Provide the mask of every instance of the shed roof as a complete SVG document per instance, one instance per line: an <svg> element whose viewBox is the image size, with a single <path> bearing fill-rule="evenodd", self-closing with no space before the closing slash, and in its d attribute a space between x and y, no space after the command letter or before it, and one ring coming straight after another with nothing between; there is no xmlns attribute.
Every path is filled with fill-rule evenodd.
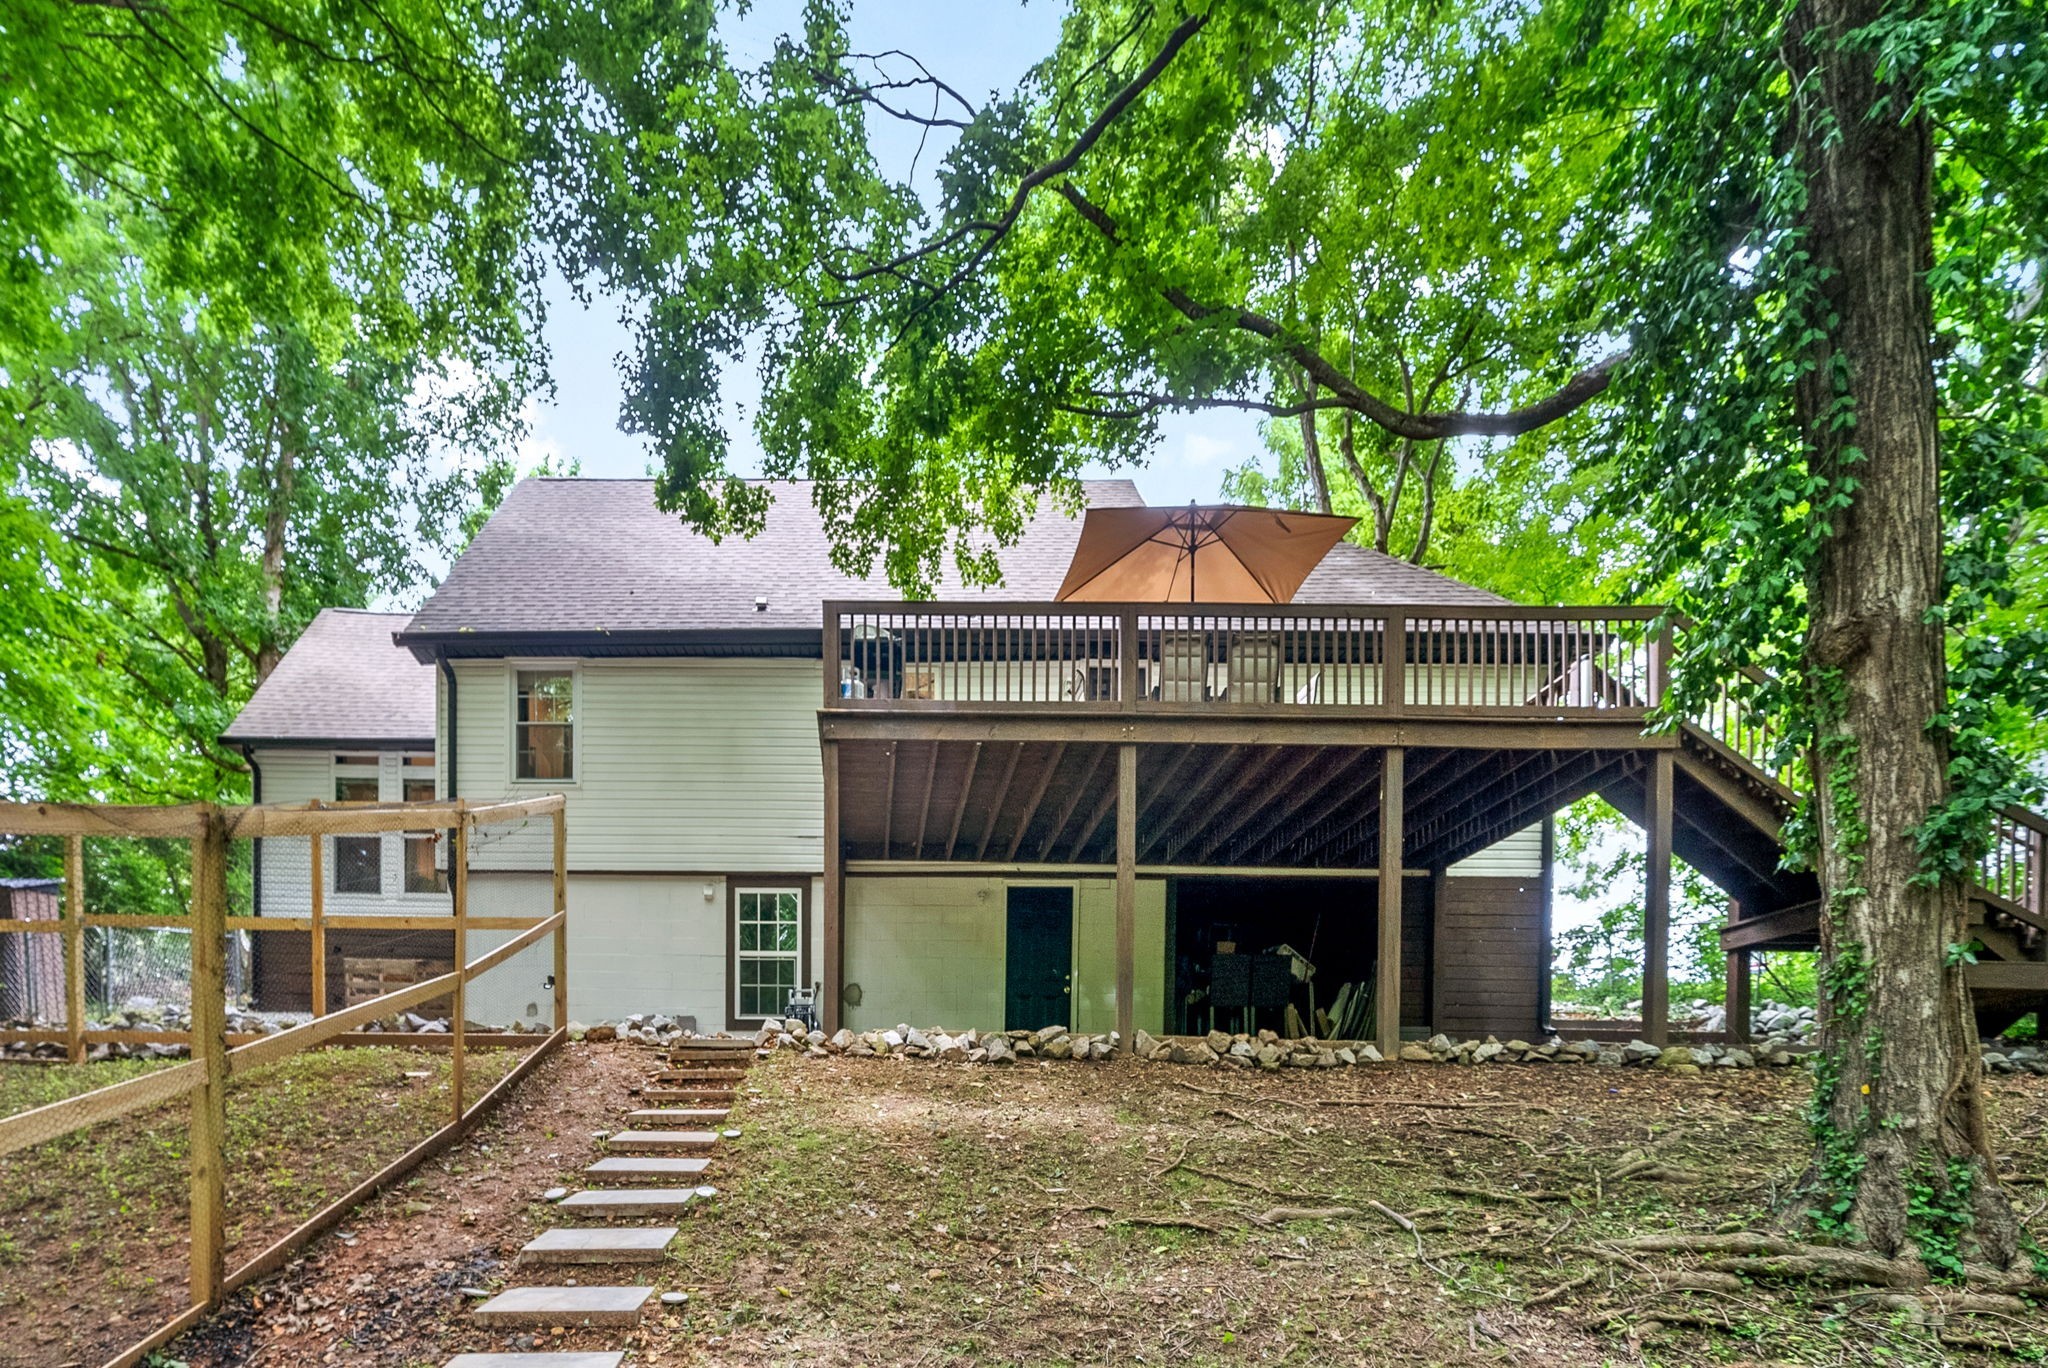
<svg viewBox="0 0 2048 1368"><path fill-rule="evenodd" d="M530 478L519 483L451 568L443 583L401 633L416 645L480 638L722 632L817 632L825 599L898 597L882 578L846 576L832 566L826 532L807 482L773 482L774 501L759 536L715 543L655 506L651 479ZM1490 593L1356 545L1341 542L1303 585L1296 602L1497 604L1505 601ZM1005 583L991 591L965 588L950 565L938 597L1052 600L1070 563L1082 523L1055 510L1047 500L1016 543L998 552ZM1133 506L1144 502L1132 480L1084 481L1084 501L1091 506Z"/></svg>
<svg viewBox="0 0 2048 1368"><path fill-rule="evenodd" d="M232 744L354 744L378 747L412 744L431 747L435 733L436 693L434 669L394 643L394 634L408 622L410 614L328 607L317 615L225 732L223 739Z"/></svg>

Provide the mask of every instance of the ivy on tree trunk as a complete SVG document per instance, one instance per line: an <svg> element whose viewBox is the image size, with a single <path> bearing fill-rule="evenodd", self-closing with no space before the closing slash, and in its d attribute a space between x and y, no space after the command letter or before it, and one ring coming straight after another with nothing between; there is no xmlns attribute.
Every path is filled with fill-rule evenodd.
<svg viewBox="0 0 2048 1368"><path fill-rule="evenodd" d="M1813 471L1837 497L1808 574L1807 686L1814 727L1817 866L1824 894L1822 1027L1825 1061L1813 1108L1819 1225L1855 1235L1883 1254L1917 1256L1935 1270L1961 1274L1965 1253L2004 1267L2016 1255L2017 1223L1996 1176L1985 1123L1979 1040L1961 965L1944 948L1964 940L1965 888L1958 877L1926 877L1918 831L1947 796L1950 747L1936 720L1947 708L1939 438L1930 291L1933 151L1927 117L1906 69L1883 74L1867 33L1887 15L1885 0L1799 0L1785 34L1784 60L1796 84L1796 153L1807 191L1798 224L1814 271L1811 361L1797 385L1795 408Z"/></svg>

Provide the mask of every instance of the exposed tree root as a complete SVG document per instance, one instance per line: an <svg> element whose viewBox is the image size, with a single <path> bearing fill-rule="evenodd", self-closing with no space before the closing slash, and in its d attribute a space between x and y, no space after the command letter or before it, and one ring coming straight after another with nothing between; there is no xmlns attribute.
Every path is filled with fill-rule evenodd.
<svg viewBox="0 0 2048 1368"><path fill-rule="evenodd" d="M1358 1209L1342 1206L1311 1207L1279 1206L1248 1217L1253 1223L1264 1226L1271 1226L1299 1220L1332 1220L1354 1218L1359 1215Z"/></svg>

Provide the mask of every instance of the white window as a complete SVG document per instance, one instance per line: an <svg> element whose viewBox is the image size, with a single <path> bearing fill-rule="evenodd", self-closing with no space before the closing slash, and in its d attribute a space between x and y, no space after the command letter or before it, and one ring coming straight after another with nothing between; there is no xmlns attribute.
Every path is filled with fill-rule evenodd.
<svg viewBox="0 0 2048 1368"><path fill-rule="evenodd" d="M531 781L566 781L574 779L574 671L565 667L515 670L514 779Z"/></svg>
<svg viewBox="0 0 2048 1368"><path fill-rule="evenodd" d="M382 892L382 837L372 834L333 836L331 862L334 893L378 895ZM370 754L339 754L334 757L333 799L338 803L374 803L380 799L380 755Z"/></svg>
<svg viewBox="0 0 2048 1368"><path fill-rule="evenodd" d="M445 895L448 885L441 855L442 832L420 831L387 836L373 833L340 835L326 838L329 893L394 899L400 895ZM436 796L435 759L432 753L343 753L332 755L332 796L335 803L348 804L432 801Z"/></svg>
<svg viewBox="0 0 2048 1368"><path fill-rule="evenodd" d="M403 847L403 889L408 894L432 894L445 892L448 886L446 874L437 867L437 850L440 832L406 832ZM401 796L405 803L431 801L437 797L433 755L408 754L401 759Z"/></svg>
<svg viewBox="0 0 2048 1368"><path fill-rule="evenodd" d="M802 940L803 890L795 887L766 888L746 887L734 889L734 1016L741 1019L755 1019L785 1013L790 993L800 982Z"/></svg>

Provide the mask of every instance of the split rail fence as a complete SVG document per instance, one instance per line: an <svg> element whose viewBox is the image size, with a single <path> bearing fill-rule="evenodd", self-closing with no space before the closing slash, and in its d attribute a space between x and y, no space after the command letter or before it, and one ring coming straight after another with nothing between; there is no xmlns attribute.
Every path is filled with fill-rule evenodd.
<svg viewBox="0 0 2048 1368"><path fill-rule="evenodd" d="M134 807L60 804L0 804L0 838L63 843L62 911L55 920L0 920L0 946L12 938L55 939L62 948L64 1004L62 1028L0 1030L0 1041L61 1044L69 1061L82 1064L97 1045L189 1045L190 1058L117 1083L0 1119L0 1156L11 1155L188 1097L190 1272L184 1307L145 1338L106 1358L107 1368L127 1368L193 1325L235 1290L282 1267L294 1253L378 1190L453 1143L503 1094L566 1039L568 979L564 799L551 794L523 801L478 805L465 802ZM446 1110L429 1134L358 1182L238 1265L228 1267L229 1080L323 1046L382 1043L445 1049ZM189 1030L88 1029L85 937L94 926L113 933L158 929L190 933ZM448 911L410 915L333 915L325 911L334 844L387 836L433 842ZM310 967L308 1019L270 1032L229 1034L228 949L241 932L260 938L306 936ZM187 911L181 916L88 911L86 842L109 838L190 844ZM453 938L452 967L390 992L338 1007L329 1001L327 955L331 932L436 932ZM231 851L237 841L260 842L265 852L305 845L312 893L306 915L236 915L230 912ZM551 913L525 916L473 915L473 847L519 837L528 874L552 870ZM535 995L549 1002L545 1031L485 1034L471 1028L471 985L517 957L539 976L550 939L553 963ZM397 1035L365 1028L427 1003L450 1002L446 1033ZM471 1079L476 1049L527 1046L524 1056L479 1094ZM498 943L471 958L478 932Z"/></svg>

